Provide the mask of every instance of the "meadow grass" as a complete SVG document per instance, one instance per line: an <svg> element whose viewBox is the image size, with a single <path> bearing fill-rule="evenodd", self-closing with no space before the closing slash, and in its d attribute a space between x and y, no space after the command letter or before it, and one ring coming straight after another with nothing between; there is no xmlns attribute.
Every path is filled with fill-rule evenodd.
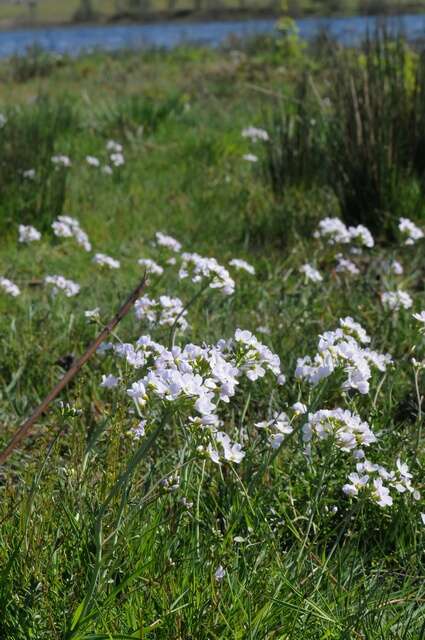
<svg viewBox="0 0 425 640"><path fill-rule="evenodd" d="M246 454L239 464L224 461L219 465L197 450L199 432L190 427L185 406L155 403L144 438L135 439L137 419L124 391L139 376L124 362L96 355L44 417L0 471L0 638L8 640L147 638L246 638L416 640L425 635L424 538L423 501L393 491L394 505L383 508L367 495L352 500L341 490L356 462L332 440L315 441L311 456L306 455L301 431L305 418L290 409L295 402L307 403L309 412L342 407L360 415L378 437L369 456L391 470L399 458L409 464L414 486L423 491L422 368L411 363L423 359L424 337L412 313L424 310L424 239L411 246L374 224L375 246L349 256L361 272L355 276L335 269L336 248L312 236L323 218L342 214L337 193L328 177L317 179L298 164L280 189L271 188L269 169L278 145L292 143L291 136L272 137L270 143L254 143L240 134L248 126L278 128L290 118L299 75L306 70L320 93L329 91L329 70L324 59L265 40L233 53L184 47L171 52L92 54L18 78L11 64L1 67L4 125L1 131L0 275L16 283L23 293L16 298L0 292L0 442L2 446L63 374L64 356L79 356L100 328L83 313L99 306L101 323L109 320L144 272L137 259L150 257L166 267L163 276L150 276L146 294L152 299L166 293L188 303L188 331L176 335L177 344L210 344L232 337L237 327L252 331L280 357L286 385L266 377L253 383L241 378L237 395L222 410L223 430L242 443ZM392 355L395 364L374 373L368 394L341 389L341 370L313 387L293 375L299 357L316 352L318 337L348 315L360 322L372 339L372 349ZM223 266L235 257L247 260L257 272L231 271L237 287L231 297L209 288L197 297L198 285L179 279L160 248L152 244L157 230L174 235L187 251L215 257ZM54 236L51 223L63 213L77 218L96 251L120 260L121 269L101 269L75 240ZM115 332L121 341L130 342L147 333L168 348L170 326L150 326L131 313ZM277 450L256 423L270 419L275 410L291 415L292 431ZM108 175L85 161L88 155L109 163L106 145L111 138L122 144L125 163ZM59 273L81 285L76 297L52 296L43 278ZM381 293L400 289L411 293L413 307L393 312L383 305ZM41 242L18 243L18 224L31 224L43 233ZM123 390L100 387L102 375L113 373L124 378ZM324 280L311 282L299 270L306 262L318 268ZM71 168L54 168L52 155L69 155ZM412 212L410 200L404 213L423 225L421 209ZM388 268L396 258L405 267L402 276ZM310 154L300 131L297 143ZM245 154L256 154L258 162L243 160ZM283 166L297 159L288 153ZM22 174L35 168L34 179Z"/></svg>

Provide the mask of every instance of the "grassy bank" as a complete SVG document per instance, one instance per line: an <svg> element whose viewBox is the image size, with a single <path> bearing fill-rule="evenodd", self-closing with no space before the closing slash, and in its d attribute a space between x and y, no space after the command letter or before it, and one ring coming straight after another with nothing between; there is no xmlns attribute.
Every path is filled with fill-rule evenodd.
<svg viewBox="0 0 425 640"><path fill-rule="evenodd" d="M0 6L0 27L7 28L31 26L68 25L86 23L102 24L109 23L162 21L173 20L215 20L238 19L261 17L278 17L283 14L296 18L311 16L389 15L408 13L422 13L425 8L424 0L325 0L292 0L281 2L262 0L257 1L231 0L216 2L197 0L71 0L65 2L54 0L39 0L35 2L22 3L2 2Z"/></svg>
<svg viewBox="0 0 425 640"><path fill-rule="evenodd" d="M424 275L422 132L422 57L401 42L373 41L362 51L339 51L320 41L307 50L290 31L282 41L261 39L230 50L179 48L172 52L95 54L74 60L39 54L1 66L2 81L0 275L16 285L0 282L0 444L4 447L15 430L114 313L145 272L140 259L153 259L158 267L150 274L144 302L124 320L110 340L116 347L94 357L0 470L0 637L5 640L162 638L419 639L424 633L424 453L422 406L424 342L423 323L412 316L425 308ZM80 287L55 288L45 277L58 274ZM159 346L122 347L148 334ZM216 345L215 351L172 351L174 347ZM18 225L32 225L42 236L32 240ZM181 252L216 258L221 268ZM167 378L168 392L162 396L156 374ZM235 333L236 328L250 330L270 352L246 334ZM100 266L98 252L119 261ZM157 232L173 235L183 246L165 240ZM145 392L131 386L144 378ZM298 359L318 353L316 362Z"/></svg>

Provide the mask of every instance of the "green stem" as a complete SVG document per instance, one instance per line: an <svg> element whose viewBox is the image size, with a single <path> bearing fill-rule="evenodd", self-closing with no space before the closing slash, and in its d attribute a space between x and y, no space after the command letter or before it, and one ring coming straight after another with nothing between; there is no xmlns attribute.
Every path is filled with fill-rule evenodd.
<svg viewBox="0 0 425 640"><path fill-rule="evenodd" d="M170 334L169 345L170 350L174 347L175 337L177 330L178 326L178 322L183 315L202 294L205 290L209 287L211 280L207 280L207 281L188 302L177 316L171 328Z"/></svg>

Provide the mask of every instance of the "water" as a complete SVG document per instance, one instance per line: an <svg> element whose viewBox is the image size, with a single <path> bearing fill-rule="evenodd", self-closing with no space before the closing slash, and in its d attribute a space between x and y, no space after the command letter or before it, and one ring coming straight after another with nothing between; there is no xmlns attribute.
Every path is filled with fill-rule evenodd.
<svg viewBox="0 0 425 640"><path fill-rule="evenodd" d="M79 26L21 29L0 32L0 57L7 57L14 54L23 54L31 46L39 44L45 51L75 55L83 51L98 49L115 50L121 48L162 47L170 48L185 42L192 42L212 46L220 45L232 36L243 37L274 32L276 22L272 19L250 19L252 20L197 22L188 23L174 22L158 24L134 25ZM325 29L340 42L347 44L360 40L376 23L376 17L357 16L344 18L309 18L297 20L297 23L301 37L308 39ZM425 15L407 15L387 19L386 23L395 30L401 27L408 39L414 39L425 35Z"/></svg>

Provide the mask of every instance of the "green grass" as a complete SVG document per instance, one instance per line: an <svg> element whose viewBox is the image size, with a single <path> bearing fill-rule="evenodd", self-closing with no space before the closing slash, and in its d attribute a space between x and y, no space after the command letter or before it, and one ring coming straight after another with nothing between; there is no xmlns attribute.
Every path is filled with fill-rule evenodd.
<svg viewBox="0 0 425 640"><path fill-rule="evenodd" d="M304 52L291 58L268 41L261 46L247 48L238 60L225 52L182 48L170 53L92 54L17 80L11 65L2 67L4 111L9 120L2 131L4 191L1 207L0 274L17 283L23 294L16 299L0 292L0 443L2 447L63 373L57 361L68 354L80 355L99 330L84 317L84 310L100 307L102 320L107 321L141 278L140 257L162 258L151 242L158 229L176 236L188 251L216 257L221 265L238 256L256 267L256 277L236 272L236 293L227 299L214 289L205 293L188 308L189 331L176 342L213 343L241 327L254 331L265 325L271 333L257 336L280 356L288 383L279 388L271 377L254 384L242 380L236 397L222 410L226 430L236 438L247 435L243 462L218 466L196 453L196 433L189 430L185 412L156 407L146 437L136 441L131 432L137 421L123 392L100 388L101 375L117 370L112 361L95 355L60 398L80 414L53 405L0 472L0 639L10 640L145 638L338 640L418 640L425 633L424 543L423 502L395 494L394 506L385 510L365 499L351 501L340 491L355 463L329 443L317 446L311 462L305 458L301 441L302 418L277 453L271 450L255 423L302 400L310 409L343 407L359 413L380 437L367 455L392 469L399 456L409 464L416 487L423 490L424 442L411 358L424 358L424 339L411 313L425 309L423 241L409 248L376 232L376 247L355 258L362 272L356 278L335 273L334 250L324 248L311 236L322 217L339 214L337 199L327 185L289 183L277 198L263 176L267 150L242 138L241 129L252 124L262 126L294 90L298 73L308 68L322 91L328 73L323 63ZM293 378L297 357L315 353L318 335L333 328L347 315L361 323L372 338L372 349L393 354L395 364L384 374L375 374L368 395L342 393L337 375L315 389ZM78 218L96 250L120 259L121 270L101 271L73 241L54 238L49 224L61 212ZM169 267L163 276L150 278L147 294L154 299L165 292L188 302L197 290ZM87 154L106 160L105 144L110 137L124 144L125 165L108 177L85 162ZM135 341L143 332L167 346L169 331L159 326L148 329L130 313L116 332L122 341ZM73 159L61 198L40 199L57 178L46 154L66 153ZM62 274L82 285L78 297L52 299L42 281L46 274ZM415 300L412 309L393 313L383 310L379 293L400 286ZM42 241L26 246L17 244L17 225L24 220L43 231ZM324 275L323 283L306 283L298 268L306 262L314 263ZM405 268L403 277L385 274L382 261L397 258ZM33 167L47 177L29 188L19 172ZM177 472L181 479L177 491L166 492L161 479ZM257 153L262 161L253 165L241 159L245 153ZM119 361L120 375L131 381L138 378ZM220 564L226 571L221 582L213 577ZM419 396L424 386L423 369L418 376Z"/></svg>

